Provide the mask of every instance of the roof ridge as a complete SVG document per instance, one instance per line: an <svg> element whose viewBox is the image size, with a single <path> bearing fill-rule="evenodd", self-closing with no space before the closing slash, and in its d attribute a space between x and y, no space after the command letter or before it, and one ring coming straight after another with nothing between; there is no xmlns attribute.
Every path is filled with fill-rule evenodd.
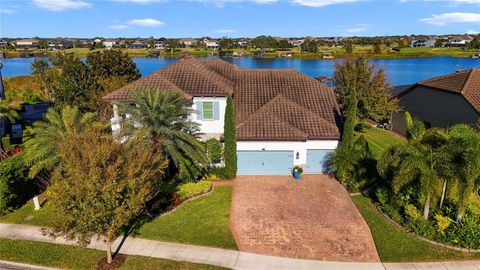
<svg viewBox="0 0 480 270"><path fill-rule="evenodd" d="M281 93L279 93L273 100L277 98L277 96L279 96L283 97L286 101L295 105L302 110L303 110L312 115L318 118L332 126L332 127L337 128L337 126L328 121L319 115L313 112L307 108L290 99ZM267 105L268 102L263 106Z"/></svg>
<svg viewBox="0 0 480 270"><path fill-rule="evenodd" d="M277 96L271 100L257 110L241 123L236 126L236 128L239 128L249 122L248 120L254 117L255 117L261 113L265 113L269 109L265 107L266 104L277 98ZM308 139L309 135L299 129L288 122L284 120L272 113L267 115L270 116L280 121L296 131L299 132L304 135L305 135Z"/></svg>
<svg viewBox="0 0 480 270"><path fill-rule="evenodd" d="M462 86L460 93L463 97L464 92L468 86L472 78L472 73L476 70L473 68L469 70L468 73L467 77L463 85Z"/></svg>

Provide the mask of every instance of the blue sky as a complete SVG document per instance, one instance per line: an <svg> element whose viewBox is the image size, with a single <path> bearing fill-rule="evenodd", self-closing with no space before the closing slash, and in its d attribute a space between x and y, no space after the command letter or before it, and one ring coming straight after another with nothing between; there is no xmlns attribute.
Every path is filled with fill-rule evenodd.
<svg viewBox="0 0 480 270"><path fill-rule="evenodd" d="M0 37L58 37L62 36L75 37L149 37L198 37L205 36L252 37L263 34L278 36L360 36L421 34L480 33L480 0L385 0L381 1L373 0L0 0Z"/></svg>

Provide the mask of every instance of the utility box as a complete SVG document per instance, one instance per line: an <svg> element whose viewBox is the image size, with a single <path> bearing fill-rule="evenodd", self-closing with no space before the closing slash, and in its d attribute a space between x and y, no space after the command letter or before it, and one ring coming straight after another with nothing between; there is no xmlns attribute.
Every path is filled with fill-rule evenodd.
<svg viewBox="0 0 480 270"><path fill-rule="evenodd" d="M10 143L13 144L20 144L24 141L22 140L23 134L22 125L20 124L13 124L11 125L10 136Z"/></svg>

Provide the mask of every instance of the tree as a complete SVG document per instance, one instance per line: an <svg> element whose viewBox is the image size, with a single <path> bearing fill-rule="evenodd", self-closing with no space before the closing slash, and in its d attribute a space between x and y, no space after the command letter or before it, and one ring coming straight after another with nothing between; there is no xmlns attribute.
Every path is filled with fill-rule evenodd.
<svg viewBox="0 0 480 270"><path fill-rule="evenodd" d="M228 95L225 115L224 132L224 157L226 172L226 176L228 179L232 179L236 177L237 171L237 156L236 133L236 129L235 112L233 100L231 96Z"/></svg>
<svg viewBox="0 0 480 270"><path fill-rule="evenodd" d="M86 62L89 73L97 80L100 79L104 79L114 77L120 77L125 78L126 82L130 83L140 78L141 76L140 72L132 60L125 51L119 50L104 50L102 51L89 53L87 56Z"/></svg>
<svg viewBox="0 0 480 270"><path fill-rule="evenodd" d="M373 47L373 53L376 54L381 54L382 52L382 48L380 44L379 43L375 43Z"/></svg>
<svg viewBox="0 0 480 270"><path fill-rule="evenodd" d="M443 146L447 139L444 131L440 129L430 129L426 131L421 131L417 134L423 134L422 137L417 137L411 136L408 141L402 144L390 147L386 149L378 163L378 170L383 177L393 176L391 183L394 193L399 193L404 186L411 184L418 184L420 197L424 198L423 205L423 215L424 219L428 219L431 205L439 193L439 188L442 182L442 172L444 164L443 155ZM419 126L425 129L422 123Z"/></svg>
<svg viewBox="0 0 480 270"><path fill-rule="evenodd" d="M137 106L123 103L118 105L120 112L129 115L129 117L121 121L122 131L119 135L128 137L130 141L137 142L136 138L141 138L149 144L154 144L161 140L162 144L163 153L171 163L169 164L174 171L178 171L182 177L194 179L204 173L209 162L204 150L203 144L196 139L195 132L198 128L198 124L192 122L189 117L192 112L191 108L191 101L185 98L181 92L175 91L165 91L158 89L146 89L148 90L138 92L132 96L132 100Z"/></svg>
<svg viewBox="0 0 480 270"><path fill-rule="evenodd" d="M92 113L86 113L82 114L77 107L65 106L60 111L52 108L44 115L44 121L35 121L31 130L32 137L25 142L25 159L30 168L28 176L32 178L42 171L52 172L59 162L59 145L68 137L83 130L89 126L97 126L101 124L96 121L96 114Z"/></svg>
<svg viewBox="0 0 480 270"><path fill-rule="evenodd" d="M312 40L306 40L302 43L301 48L302 51L312 53L317 53L318 51L318 45L315 39L310 39Z"/></svg>
<svg viewBox="0 0 480 270"><path fill-rule="evenodd" d="M468 44L468 47L471 49L480 49L480 35L476 35L478 36L475 36L473 40Z"/></svg>
<svg viewBox="0 0 480 270"><path fill-rule="evenodd" d="M391 117L392 112L396 111L398 106L396 99L390 100L390 92L392 88L386 77L383 67L378 69L374 64L370 64L369 61L362 58L358 59L347 59L335 63L334 79L336 88L337 99L342 113L345 113L347 106L348 95L352 88L355 90L358 98L358 110L357 115L361 118L368 118L377 121L388 119Z"/></svg>
<svg viewBox="0 0 480 270"><path fill-rule="evenodd" d="M452 166L450 175L455 178L459 183L461 188L460 197L457 204L457 221L461 220L465 212L467 206L470 201L470 195L474 192L474 188L480 179L480 133L471 126L464 124L460 124L453 127L448 131L449 137L447 149L450 159L447 163Z"/></svg>
<svg viewBox="0 0 480 270"><path fill-rule="evenodd" d="M118 143L108 134L103 133L97 128L89 127L82 132L70 134L59 146L59 167L53 175L51 185L47 191L55 216L51 232L53 236L65 236L69 239L76 239L81 245L85 246L94 238L105 239L108 263L112 263L112 243L121 234L121 229L128 225L141 215L147 205L159 192L159 187L162 181L166 163L158 145L145 146L140 143L127 145Z"/></svg>
<svg viewBox="0 0 480 270"><path fill-rule="evenodd" d="M54 94L54 90L59 88L58 84L56 84L60 78L60 74L58 70L59 69L51 68L48 62L45 58L36 58L31 66L32 73L39 85L43 93L43 98L50 101L53 101Z"/></svg>
<svg viewBox="0 0 480 270"><path fill-rule="evenodd" d="M352 54L353 52L353 44L351 43L347 43L345 46L346 53L348 54Z"/></svg>

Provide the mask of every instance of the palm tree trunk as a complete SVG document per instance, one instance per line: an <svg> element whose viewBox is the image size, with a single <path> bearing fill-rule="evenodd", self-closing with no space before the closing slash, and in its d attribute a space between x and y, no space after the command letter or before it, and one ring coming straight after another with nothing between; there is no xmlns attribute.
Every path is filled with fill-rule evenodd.
<svg viewBox="0 0 480 270"><path fill-rule="evenodd" d="M110 264L111 264L113 260L112 255L112 244L110 239L108 239L106 240L107 248L107 263Z"/></svg>
<svg viewBox="0 0 480 270"><path fill-rule="evenodd" d="M424 206L423 217L426 221L428 219L430 207L430 199L431 201L430 195L427 195L426 201Z"/></svg>
<svg viewBox="0 0 480 270"><path fill-rule="evenodd" d="M440 208L442 208L444 201L446 193L447 181L448 180L444 180L443 191L442 189L442 194L440 202Z"/></svg>

